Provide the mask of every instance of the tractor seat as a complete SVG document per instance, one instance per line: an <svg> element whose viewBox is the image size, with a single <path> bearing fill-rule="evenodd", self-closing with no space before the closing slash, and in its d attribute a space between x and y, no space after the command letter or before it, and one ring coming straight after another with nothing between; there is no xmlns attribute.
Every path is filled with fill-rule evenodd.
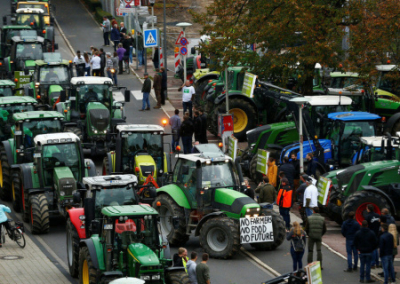
<svg viewBox="0 0 400 284"><path fill-rule="evenodd" d="M116 224L115 229L116 233L121 234L127 231L136 232L136 225L133 220L128 219L125 223L119 223L119 220L116 220Z"/></svg>

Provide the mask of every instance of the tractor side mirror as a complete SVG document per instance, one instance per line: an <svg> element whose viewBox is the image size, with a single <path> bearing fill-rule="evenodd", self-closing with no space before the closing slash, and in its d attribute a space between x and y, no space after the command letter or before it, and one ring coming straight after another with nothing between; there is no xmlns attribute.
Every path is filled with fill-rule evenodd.
<svg viewBox="0 0 400 284"><path fill-rule="evenodd" d="M58 44L59 43L55 43L54 46L54 50L58 50L59 49Z"/></svg>
<svg viewBox="0 0 400 284"><path fill-rule="evenodd" d="M65 102L66 100L66 92L67 91L63 90L61 91L60 92L60 102Z"/></svg>
<svg viewBox="0 0 400 284"><path fill-rule="evenodd" d="M191 54L194 55L196 54L196 50L195 47L191 47Z"/></svg>
<svg viewBox="0 0 400 284"><path fill-rule="evenodd" d="M53 24L55 23L54 17L50 17L50 23Z"/></svg>
<svg viewBox="0 0 400 284"><path fill-rule="evenodd" d="M79 191L77 191L73 193L73 203L78 204L80 204L81 200L81 196Z"/></svg>
<svg viewBox="0 0 400 284"><path fill-rule="evenodd" d="M189 166L185 165L183 167L182 165L181 174L184 175L188 175L189 173Z"/></svg>
<svg viewBox="0 0 400 284"><path fill-rule="evenodd" d="M29 75L29 70L26 68L24 68L24 75L27 76Z"/></svg>
<svg viewBox="0 0 400 284"><path fill-rule="evenodd" d="M100 222L97 220L92 220L90 226L90 230L92 234L100 234L101 230L100 229Z"/></svg>
<svg viewBox="0 0 400 284"><path fill-rule="evenodd" d="M172 217L172 224L175 230L179 229L179 227L180 217L176 216Z"/></svg>
<svg viewBox="0 0 400 284"><path fill-rule="evenodd" d="M125 100L125 102L130 102L130 91L129 90L125 90L124 94Z"/></svg>

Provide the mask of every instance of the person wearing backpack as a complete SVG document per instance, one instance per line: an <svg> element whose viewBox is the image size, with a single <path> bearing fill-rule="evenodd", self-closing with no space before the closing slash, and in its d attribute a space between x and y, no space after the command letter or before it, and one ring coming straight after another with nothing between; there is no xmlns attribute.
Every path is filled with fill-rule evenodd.
<svg viewBox="0 0 400 284"><path fill-rule="evenodd" d="M299 223L297 222L293 222L293 227L287 234L287 240L291 242L290 249L291 256L293 261L293 271L296 271L303 268L302 260L304 253L306 245L306 234L301 228Z"/></svg>

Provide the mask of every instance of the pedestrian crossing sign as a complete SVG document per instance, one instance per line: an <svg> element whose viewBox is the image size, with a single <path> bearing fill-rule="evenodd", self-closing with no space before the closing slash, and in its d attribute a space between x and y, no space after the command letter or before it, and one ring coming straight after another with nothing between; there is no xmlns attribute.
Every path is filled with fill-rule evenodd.
<svg viewBox="0 0 400 284"><path fill-rule="evenodd" d="M144 34L143 38L144 42L144 47L147 48L151 47L155 47L159 46L158 41L158 30L156 29L147 29L149 30L144 30Z"/></svg>

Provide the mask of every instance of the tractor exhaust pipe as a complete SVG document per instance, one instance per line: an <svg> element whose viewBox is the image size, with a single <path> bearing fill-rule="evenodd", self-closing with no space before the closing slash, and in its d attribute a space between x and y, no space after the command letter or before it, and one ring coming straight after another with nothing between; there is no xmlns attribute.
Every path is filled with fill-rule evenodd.
<svg viewBox="0 0 400 284"><path fill-rule="evenodd" d="M244 179L241 166L240 163L240 158L236 158L235 163L235 164L238 174L240 184L239 189L240 192L243 192L244 183Z"/></svg>

